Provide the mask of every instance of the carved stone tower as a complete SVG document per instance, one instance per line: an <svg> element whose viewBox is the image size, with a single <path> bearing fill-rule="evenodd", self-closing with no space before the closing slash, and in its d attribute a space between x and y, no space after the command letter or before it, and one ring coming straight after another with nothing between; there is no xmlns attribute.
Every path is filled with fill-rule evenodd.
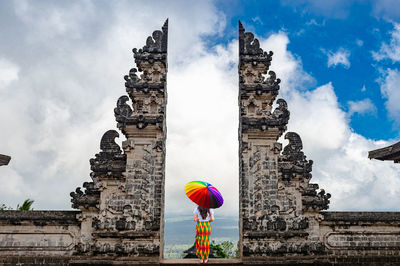
<svg viewBox="0 0 400 266"><path fill-rule="evenodd" d="M239 188L240 201L239 212L241 248L242 258L282 255L282 254L315 253L323 249L323 245L319 242L318 237L310 227L318 226L318 210L327 209L330 195L325 195L324 190L317 194L318 184L310 184L312 161L308 161L302 151L302 143L298 134L291 132L286 133L285 138L290 141L281 154L282 144L277 141L286 129L289 118L289 114L286 101L282 99L277 100L278 107L273 110L273 104L278 94L280 81L273 71L269 71L273 53L263 52L258 41L251 32L246 32L239 21L239 107L240 111L239 136L240 181Z"/></svg>
<svg viewBox="0 0 400 266"><path fill-rule="evenodd" d="M133 49L134 57L137 68L132 68L124 78L126 90L129 96L124 95L119 98L114 112L118 127L127 139L122 142L123 153L114 140L119 134L114 130L110 130L105 133L100 144L101 152L95 158L90 160L93 182L83 183L86 191L82 192L80 188L71 193L73 206L83 211L80 217L82 221L81 240L77 248L78 253L93 255L148 257L154 257L155 262L161 256L163 233L165 166L165 150L166 130L165 115L166 105L167 41L168 21L166 21L161 31L157 30L147 39L146 44L142 49ZM130 99L132 104L128 104Z"/></svg>

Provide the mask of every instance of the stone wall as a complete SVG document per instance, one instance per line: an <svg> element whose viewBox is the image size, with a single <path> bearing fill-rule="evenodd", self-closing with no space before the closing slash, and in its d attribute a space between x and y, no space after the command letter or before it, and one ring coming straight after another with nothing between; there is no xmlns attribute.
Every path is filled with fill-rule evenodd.
<svg viewBox="0 0 400 266"><path fill-rule="evenodd" d="M14 255L29 255L36 256L45 254L50 255L72 255L74 251L75 245L79 242L80 232L80 223L76 217L81 212L77 211L18 211L9 210L0 212L0 256L11 254Z"/></svg>
<svg viewBox="0 0 400 266"><path fill-rule="evenodd" d="M319 225L319 231L320 239L324 242L327 249L330 254L346 255L357 254L380 256L385 255L389 256L394 255L399 256L400 250L400 214L388 212L322 212L322 218Z"/></svg>

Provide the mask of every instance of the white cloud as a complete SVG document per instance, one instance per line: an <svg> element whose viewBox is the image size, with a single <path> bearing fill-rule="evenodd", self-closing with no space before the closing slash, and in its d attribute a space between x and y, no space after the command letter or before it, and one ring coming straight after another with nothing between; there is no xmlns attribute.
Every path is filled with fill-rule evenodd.
<svg viewBox="0 0 400 266"><path fill-rule="evenodd" d="M308 158L313 160L313 178L311 182L319 184L321 188L332 194L330 210L396 210L399 203L398 197L400 180L400 169L390 162L381 162L368 159L368 151L389 145L387 142L370 140L352 131L345 114L340 108L332 85L329 83L312 91L300 93L293 90L288 102L291 116L287 130L298 132L303 140L304 151Z"/></svg>
<svg viewBox="0 0 400 266"><path fill-rule="evenodd" d="M261 45L264 50L273 50L274 54L271 67L282 80L280 93L278 97L282 97L287 100L291 118L288 125L288 131L294 131L299 133L303 141L304 151L308 158L314 160L312 182L317 183L328 192L332 194L331 203L331 210L396 210L400 202L396 194L399 193L400 175L400 169L390 162L381 162L368 159L368 151L390 145L385 141L376 141L368 139L354 132L349 123L348 114L341 110L333 85L329 83L312 90L304 90L304 85L299 85L295 81L300 78L306 76L306 86L313 79L302 70L300 59L287 50L288 39L284 33L272 34L267 40L261 40ZM358 112L366 112L373 109L367 100L362 101L366 108L358 108ZM279 141L286 143L282 136ZM355 102L354 109L357 105L363 105ZM390 185L381 185L387 182Z"/></svg>
<svg viewBox="0 0 400 266"><path fill-rule="evenodd" d="M369 98L366 98L366 99L358 101L348 101L349 110L348 111L348 115L351 116L356 113L361 114L372 114L372 115L376 114L377 110L375 106Z"/></svg>
<svg viewBox="0 0 400 266"><path fill-rule="evenodd" d="M273 51L273 61L272 59L270 70L273 70L281 80L281 89L280 91L281 97L285 97L286 93L289 89L303 89L315 83L315 80L307 73L303 71L302 66L302 61L286 49L290 41L286 33L281 32L277 32L279 33L272 34L266 39L259 38L260 42L260 46L266 51Z"/></svg>
<svg viewBox="0 0 400 266"><path fill-rule="evenodd" d="M94 11L94 7L91 1L84 1L67 4L56 4L46 1L32 5L32 3L26 0L14 1L15 13L21 21L29 25L30 29L26 36L27 40L34 42L45 39L59 42L63 40L60 38L67 35L67 40L75 39L83 37L81 34L81 27L92 19L95 14ZM54 43L47 43L50 45L54 45Z"/></svg>
<svg viewBox="0 0 400 266"><path fill-rule="evenodd" d="M179 65L169 65L168 88L168 117L166 196L167 204L166 209L167 213L176 212L191 213L193 204L187 200L183 190L183 185L192 180L205 180L216 186L224 196L225 202L223 207L217 212L229 215L238 214L238 182L231 182L238 179L238 167L233 167L238 164L237 149L237 129L238 125L237 102L237 41L233 41L228 47L217 46L209 52L205 51L200 57L194 58L191 63ZM180 206L177 210L176 206Z"/></svg>
<svg viewBox="0 0 400 266"><path fill-rule="evenodd" d="M326 52L328 59L327 66L330 67L335 67L341 64L343 67L348 68L350 67L350 63L349 58L351 54L350 51L343 48L340 48L335 52L330 51Z"/></svg>
<svg viewBox="0 0 400 266"><path fill-rule="evenodd" d="M345 114L339 107L332 83L328 83L313 90L300 93L294 90L289 95L288 102L291 115L288 126L294 130L302 132L305 136L307 141L307 136L311 137L308 140L313 142L313 146L315 150L335 150L342 147L349 135L350 131L346 123Z"/></svg>
<svg viewBox="0 0 400 266"><path fill-rule="evenodd" d="M366 86L364 84L363 87L361 89L362 92L365 92L366 90Z"/></svg>
<svg viewBox="0 0 400 266"><path fill-rule="evenodd" d="M19 67L5 58L0 58L0 90L4 88L10 84L12 82L18 79L19 69Z"/></svg>
<svg viewBox="0 0 400 266"><path fill-rule="evenodd" d="M262 25L263 25L263 23L259 16L255 16L257 17L253 17L252 20L254 23L258 23Z"/></svg>
<svg viewBox="0 0 400 266"><path fill-rule="evenodd" d="M399 106L400 98L400 72L395 69L388 69L383 72L383 76L380 81L381 91L382 96L386 99L385 105L390 117L398 123L400 123L400 104Z"/></svg>
<svg viewBox="0 0 400 266"><path fill-rule="evenodd" d="M382 0L376 1L378 0L370 0L373 6L373 14L376 16L382 17L386 19L387 20L394 20L399 18L400 16L400 6L397 0Z"/></svg>
<svg viewBox="0 0 400 266"><path fill-rule="evenodd" d="M377 52L372 52L373 58L378 61L380 61L386 59L390 59L393 63L398 62L400 62L400 24L396 23L393 23L394 29L391 33L391 38L390 43L386 43L384 42L382 43L379 51Z"/></svg>

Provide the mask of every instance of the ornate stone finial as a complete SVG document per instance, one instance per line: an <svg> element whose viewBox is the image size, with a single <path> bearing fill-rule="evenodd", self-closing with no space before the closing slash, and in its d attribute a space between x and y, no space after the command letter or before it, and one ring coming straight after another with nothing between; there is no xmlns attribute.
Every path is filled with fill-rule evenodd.
<svg viewBox="0 0 400 266"><path fill-rule="evenodd" d="M126 165L126 155L121 153L123 152L117 143L116 145L115 138L120 137L117 131L113 130L108 130L103 136L101 140L100 145L101 152L95 155L95 158L90 159L91 169L93 171L91 174L92 178L96 177L99 178L110 178L114 179L123 177L122 173L125 171Z"/></svg>
<svg viewBox="0 0 400 266"><path fill-rule="evenodd" d="M168 18L164 24L161 31L159 30L154 31L152 36L147 37L146 44L143 48L138 50L135 47L133 50L135 61L138 67L139 71L142 71L141 67L141 63L147 61L153 62L157 60L159 61L166 62L167 56L167 46L168 24Z"/></svg>
<svg viewBox="0 0 400 266"><path fill-rule="evenodd" d="M137 67L130 70L129 75L124 76L126 89L131 98L134 89L147 93L152 90L160 91L162 94L164 91L164 83L166 79L167 55L168 22L168 18L162 27L162 31L158 30L154 31L152 35L147 38L146 44L143 48L138 50L134 47L133 51L135 60ZM139 78L138 71L142 73Z"/></svg>
<svg viewBox="0 0 400 266"><path fill-rule="evenodd" d="M120 154L123 152L122 151L117 143L116 145L115 138L119 137L119 135L117 131L113 130L108 130L103 136L100 143L100 149L105 153L114 155L116 154Z"/></svg>
<svg viewBox="0 0 400 266"><path fill-rule="evenodd" d="M114 115L118 124L117 123L118 128L120 128L124 126L124 125L131 115L133 111L132 108L126 103L129 101L129 97L125 95L123 95L118 99L116 108L114 108Z"/></svg>
<svg viewBox="0 0 400 266"><path fill-rule="evenodd" d="M290 180L295 177L299 176L308 180L313 176L311 174L313 161L311 160L308 161L302 150L303 146L302 147L302 142L300 137L297 133L293 132L287 132L285 135L285 139L288 139L289 141L288 145L284 147L282 155L279 159L280 163L280 169L282 173L283 180Z"/></svg>
<svg viewBox="0 0 400 266"><path fill-rule="evenodd" d="M255 64L258 63L262 63L266 65L268 71L268 68L272 59L273 52L269 51L268 53L263 51L260 47L259 40L255 38L253 33L249 32L245 32L245 30L241 22L239 20L239 54L241 58L240 64L245 63L251 63Z"/></svg>
<svg viewBox="0 0 400 266"><path fill-rule="evenodd" d="M96 189L95 190L94 183L92 182L86 182L82 185L85 189L84 193L79 186L75 192L71 192L70 195L71 196L72 208L77 209L81 209L98 208L100 197L100 191Z"/></svg>
<svg viewBox="0 0 400 266"><path fill-rule="evenodd" d="M280 81L276 76L275 72L269 70L272 58L272 52L266 53L260 48L260 44L252 32L246 32L239 20L239 81L240 97L243 102L241 112L245 115L243 123L243 129L256 128L263 130L270 128L278 127L281 134L285 130L289 115L286 103L282 100L278 101L279 106L274 114L270 114L274 100L278 94Z"/></svg>
<svg viewBox="0 0 400 266"><path fill-rule="evenodd" d="M126 135L126 126L135 125L137 129L143 129L151 125L159 129L163 130L164 124L164 116L166 93L167 53L168 20L167 19L161 30L154 31L152 35L147 38L146 45L141 49L133 49L134 56L137 67L130 70L128 75L124 76L126 90L129 96L132 100L132 109L127 103L129 99L125 96L120 97L114 110L115 116L118 123L118 128Z"/></svg>
<svg viewBox="0 0 400 266"><path fill-rule="evenodd" d="M100 196L100 192L97 188L95 183L102 179L116 179L123 178L123 173L126 168L126 155L121 153L122 151L118 144L115 142L115 138L120 136L116 130L108 130L103 136L100 142L100 146L101 152L95 155L95 158L90 159L91 170L92 170L91 176L94 182L85 182L83 185L85 191L84 193L79 186L75 191L70 193L72 205L72 208L83 209L98 208Z"/></svg>
<svg viewBox="0 0 400 266"><path fill-rule="evenodd" d="M278 128L282 130L286 130L286 126L290 117L290 113L288 109L288 107L286 101L282 99L278 99L277 101L278 107L274 110L273 115L274 119L277 123Z"/></svg>
<svg viewBox="0 0 400 266"><path fill-rule="evenodd" d="M330 193L326 193L324 189L321 189L318 193L319 185L317 184L308 184L308 185L304 190L302 193L302 200L303 210L308 211L314 211L325 210L329 208L329 206L331 195Z"/></svg>
<svg viewBox="0 0 400 266"><path fill-rule="evenodd" d="M321 210L328 209L331 195L322 189L318 192L319 184L312 184L308 183L312 176L311 174L313 161L311 160L307 160L302 149L303 147L301 138L296 132L287 132L284 137L290 141L285 147L279 160L279 169L282 174L282 179L286 181L290 181L294 178L302 179L303 183L302 198L303 210Z"/></svg>
<svg viewBox="0 0 400 266"><path fill-rule="evenodd" d="M290 116L290 112L288 110L286 101L282 99L278 99L277 104L278 102L278 106L272 114L268 114L261 118L242 117L242 129L247 130L251 128L254 129L259 129L263 131L267 130L271 128L278 128L282 132L286 130L287 124Z"/></svg>
<svg viewBox="0 0 400 266"><path fill-rule="evenodd" d="M285 161L289 161L295 163L299 162L302 163L306 161L306 157L303 152L302 149L303 148L302 141L300 137L297 133L293 132L287 132L284 138L288 140L290 140L289 141L288 145L284 147L284 149L282 153L283 158Z"/></svg>

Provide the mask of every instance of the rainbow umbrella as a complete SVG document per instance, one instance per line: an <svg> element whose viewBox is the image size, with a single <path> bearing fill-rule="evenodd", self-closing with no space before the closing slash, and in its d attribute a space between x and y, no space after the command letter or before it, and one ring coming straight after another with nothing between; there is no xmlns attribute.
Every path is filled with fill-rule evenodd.
<svg viewBox="0 0 400 266"><path fill-rule="evenodd" d="M223 204L223 198L221 194L215 187L210 184L206 182L200 181L191 181L185 185L185 193L192 201L200 206L207 208L220 208Z"/></svg>

